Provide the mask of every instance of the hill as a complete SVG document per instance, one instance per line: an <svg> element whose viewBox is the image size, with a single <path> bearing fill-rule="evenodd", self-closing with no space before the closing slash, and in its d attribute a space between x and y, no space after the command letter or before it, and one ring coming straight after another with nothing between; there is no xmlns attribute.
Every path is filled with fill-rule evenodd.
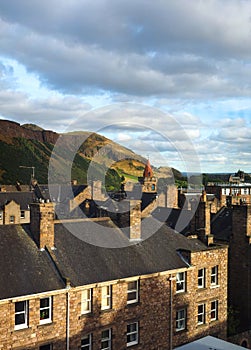
<svg viewBox="0 0 251 350"><path fill-rule="evenodd" d="M48 183L48 166L52 152L60 134L50 130L45 130L38 126L33 124L26 124L22 125L12 121L0 120L0 184L14 184L18 181L22 184L29 184L33 166L35 171L35 177L39 183ZM80 147L75 156L72 168L72 179L76 180L80 183L87 183L87 171L91 161L95 161L96 173L97 178L102 177L102 170L101 165L106 165L109 169L106 176L106 184L109 189L115 188L119 188L122 175L125 179L136 180L138 176L141 176L147 160L129 149L114 142L101 135L84 131L71 132L63 135L66 148L70 149L76 140L84 137L85 141ZM156 176L161 177L168 178L172 177L172 172L170 168L153 169ZM67 157L66 151L62 150L57 154L58 162L64 164Z"/></svg>

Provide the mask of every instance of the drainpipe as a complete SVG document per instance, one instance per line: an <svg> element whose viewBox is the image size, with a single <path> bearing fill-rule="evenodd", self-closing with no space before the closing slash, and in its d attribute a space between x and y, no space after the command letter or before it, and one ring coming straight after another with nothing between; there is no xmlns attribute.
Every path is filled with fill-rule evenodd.
<svg viewBox="0 0 251 350"><path fill-rule="evenodd" d="M66 350L69 350L70 332L70 287L70 283L69 279L66 279L66 291L67 289L66 296L66 307L67 311L66 326Z"/></svg>
<svg viewBox="0 0 251 350"><path fill-rule="evenodd" d="M170 283L170 350L174 349L173 348L173 316L173 285L172 281L176 281L176 277L171 275L169 279L168 279Z"/></svg>

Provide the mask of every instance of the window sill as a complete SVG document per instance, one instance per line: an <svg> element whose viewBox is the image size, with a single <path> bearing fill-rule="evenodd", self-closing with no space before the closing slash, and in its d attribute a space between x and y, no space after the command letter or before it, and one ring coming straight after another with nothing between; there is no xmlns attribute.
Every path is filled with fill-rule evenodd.
<svg viewBox="0 0 251 350"><path fill-rule="evenodd" d="M126 308L129 308L140 305L142 304L138 301L135 302L131 303L130 303L126 305Z"/></svg>
<svg viewBox="0 0 251 350"><path fill-rule="evenodd" d="M15 327L14 328L15 333L16 331L20 331L29 329L28 325L23 325L25 326Z"/></svg>
<svg viewBox="0 0 251 350"><path fill-rule="evenodd" d="M177 291L176 290L175 295L178 295L186 293L186 290L181 290L183 291Z"/></svg>
<svg viewBox="0 0 251 350"><path fill-rule="evenodd" d="M219 287L221 286L219 285L210 285L210 289L220 288Z"/></svg>
<svg viewBox="0 0 251 350"><path fill-rule="evenodd" d="M179 333L187 332L187 328L182 328L184 329L175 329L176 334L181 334Z"/></svg>
<svg viewBox="0 0 251 350"><path fill-rule="evenodd" d="M215 323L219 321L218 319L212 319L214 320L210 320L210 324Z"/></svg>
<svg viewBox="0 0 251 350"><path fill-rule="evenodd" d="M129 348L131 348L139 345L139 342L135 342L133 343L128 343L126 347Z"/></svg>

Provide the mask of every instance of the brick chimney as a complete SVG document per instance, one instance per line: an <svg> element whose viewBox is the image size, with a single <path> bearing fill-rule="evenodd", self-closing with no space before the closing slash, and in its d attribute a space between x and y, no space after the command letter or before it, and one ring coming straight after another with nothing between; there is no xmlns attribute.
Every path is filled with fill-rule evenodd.
<svg viewBox="0 0 251 350"><path fill-rule="evenodd" d="M207 200L206 197L206 193L203 193L194 216L191 221L191 228L192 234L197 234L199 239L200 239L208 245L212 244L213 242L213 235L211 235L211 220L210 205Z"/></svg>
<svg viewBox="0 0 251 350"><path fill-rule="evenodd" d="M141 240L141 200L130 200L130 240Z"/></svg>
<svg viewBox="0 0 251 350"><path fill-rule="evenodd" d="M30 204L30 228L33 235L35 241L40 249L44 249L45 247L52 248L54 247L54 206L52 202L47 203L34 203Z"/></svg>

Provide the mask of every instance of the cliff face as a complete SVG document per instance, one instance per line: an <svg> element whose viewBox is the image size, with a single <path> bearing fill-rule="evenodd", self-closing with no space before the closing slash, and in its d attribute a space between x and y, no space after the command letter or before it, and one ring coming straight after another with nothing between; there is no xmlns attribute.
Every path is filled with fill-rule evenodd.
<svg viewBox="0 0 251 350"><path fill-rule="evenodd" d="M55 132L48 130L33 130L22 126L18 123L11 121L4 120L0 120L0 140L2 140L8 143L12 143L12 139L15 138L24 138L30 140L36 140L43 143L44 142L55 144L59 135Z"/></svg>

